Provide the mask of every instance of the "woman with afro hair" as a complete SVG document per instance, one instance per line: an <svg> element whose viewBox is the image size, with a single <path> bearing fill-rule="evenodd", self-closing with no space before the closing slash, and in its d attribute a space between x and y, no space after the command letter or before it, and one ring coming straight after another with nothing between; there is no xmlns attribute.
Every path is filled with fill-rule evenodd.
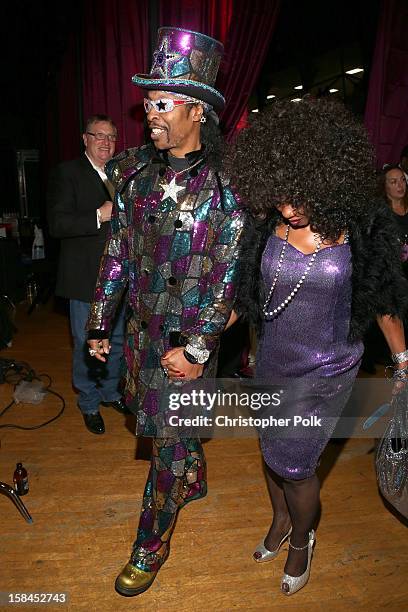
<svg viewBox="0 0 408 612"><path fill-rule="evenodd" d="M256 326L259 336L256 364L256 378L264 380L285 379L291 388L302 385L302 392L290 409L293 414L321 425L316 435L304 432L278 435L271 428L261 431L260 440L266 471L266 477L273 508L273 521L267 534L253 553L255 561L264 562L274 558L285 540L290 542L280 590L287 595L295 593L308 582L315 536L313 528L320 508L320 485L315 472L321 454L328 442L349 395L360 364L363 348L361 338L371 321L376 319L388 343L396 363L394 377L401 380L408 377L408 358L401 319L404 313L407 293L399 259L399 247L391 213L386 204L375 198L376 185L372 153L363 126L340 104L324 99L305 98L299 103L276 101L252 119L250 127L239 134L224 162L251 214L239 264L241 280L236 309Z"/></svg>

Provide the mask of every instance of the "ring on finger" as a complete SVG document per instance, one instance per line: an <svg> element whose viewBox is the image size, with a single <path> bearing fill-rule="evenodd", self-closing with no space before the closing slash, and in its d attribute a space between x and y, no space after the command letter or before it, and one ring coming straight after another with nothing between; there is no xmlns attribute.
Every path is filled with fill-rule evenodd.
<svg viewBox="0 0 408 612"><path fill-rule="evenodd" d="M88 351L89 351L89 355L93 357L97 354L97 350L95 349L89 348Z"/></svg>

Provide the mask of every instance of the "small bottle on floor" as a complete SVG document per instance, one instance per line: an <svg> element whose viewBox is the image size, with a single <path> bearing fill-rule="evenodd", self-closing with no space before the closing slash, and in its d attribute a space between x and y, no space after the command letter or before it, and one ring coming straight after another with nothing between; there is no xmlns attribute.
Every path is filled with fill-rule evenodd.
<svg viewBox="0 0 408 612"><path fill-rule="evenodd" d="M28 477L27 470L23 467L22 463L17 463L16 468L14 472L13 478L14 488L17 494L20 496L27 494L29 491Z"/></svg>

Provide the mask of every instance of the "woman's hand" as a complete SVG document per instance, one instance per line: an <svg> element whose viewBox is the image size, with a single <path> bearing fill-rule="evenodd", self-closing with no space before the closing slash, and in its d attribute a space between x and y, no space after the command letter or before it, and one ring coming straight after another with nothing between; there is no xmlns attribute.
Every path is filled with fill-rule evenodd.
<svg viewBox="0 0 408 612"><path fill-rule="evenodd" d="M230 316L230 317L225 327L225 328L224 332L226 330L234 324L238 319L240 315L239 315L233 310L232 309Z"/></svg>
<svg viewBox="0 0 408 612"><path fill-rule="evenodd" d="M397 374L394 377L394 382L392 390L392 395L396 395L402 391L406 387L408 380L408 374L404 373L405 379L398 379L398 370L406 370L408 367L408 361L396 364L394 371Z"/></svg>
<svg viewBox="0 0 408 612"><path fill-rule="evenodd" d="M392 354L404 353L406 351L406 347L404 329L402 321L397 317L393 317L389 315L384 315L376 317L378 324L386 340ZM408 381L408 371L399 379L397 374L394 378L394 383L392 393L394 395L398 394L403 389L404 389ZM408 369L408 360L395 364L395 371Z"/></svg>

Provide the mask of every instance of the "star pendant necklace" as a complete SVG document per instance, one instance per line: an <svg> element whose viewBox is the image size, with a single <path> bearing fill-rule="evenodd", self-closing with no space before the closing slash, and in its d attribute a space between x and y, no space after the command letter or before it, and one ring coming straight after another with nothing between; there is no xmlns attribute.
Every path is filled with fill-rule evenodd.
<svg viewBox="0 0 408 612"><path fill-rule="evenodd" d="M176 185L176 180L178 177L192 169L199 164L203 160L201 158L195 162L195 163L188 167L175 173L170 183L163 183L161 186L164 192L161 198L161 202L168 198L171 198L177 204L178 192L184 190L184 187Z"/></svg>
<svg viewBox="0 0 408 612"><path fill-rule="evenodd" d="M280 312L286 308L296 295L302 285L312 266L321 247L322 241L317 239L317 234L314 238L316 245L315 250L311 256L309 261L303 274L289 295L275 308L269 311L267 309L276 286L281 270L289 235L290 226L288 223L284 241L278 262L274 278L273 280L265 302L261 308L266 320L275 318Z"/></svg>

